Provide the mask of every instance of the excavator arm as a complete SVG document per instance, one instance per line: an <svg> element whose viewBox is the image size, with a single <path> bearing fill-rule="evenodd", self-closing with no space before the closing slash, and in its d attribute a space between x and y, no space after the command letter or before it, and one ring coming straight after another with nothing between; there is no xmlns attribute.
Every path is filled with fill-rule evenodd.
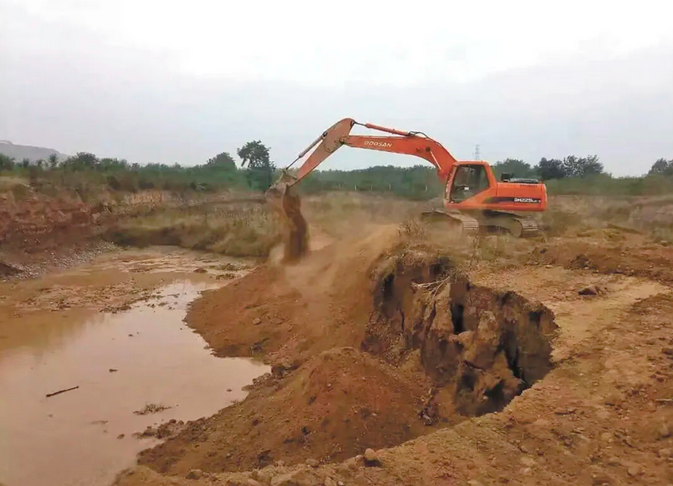
<svg viewBox="0 0 673 486"><path fill-rule="evenodd" d="M274 191L279 190L283 191L302 180L338 149L342 146L416 156L424 159L436 167L439 179L446 180L452 167L457 161L440 143L419 132L407 132L367 123L361 124L350 118L341 120L326 130L311 144L299 154L297 158L287 169L310 153L297 170L295 175L291 175L285 171L282 177L272 189ZM350 132L355 125L390 134L385 136L377 135L351 135Z"/></svg>

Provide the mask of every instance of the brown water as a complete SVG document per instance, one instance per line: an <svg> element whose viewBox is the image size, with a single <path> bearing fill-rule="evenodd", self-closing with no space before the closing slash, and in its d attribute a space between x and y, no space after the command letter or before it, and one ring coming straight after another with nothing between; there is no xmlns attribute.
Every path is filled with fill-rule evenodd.
<svg viewBox="0 0 673 486"><path fill-rule="evenodd" d="M223 359L212 356L202 338L182 323L187 306L202 290L215 287L213 283L191 283L187 281L176 281L160 289L157 296L117 314L95 313L77 323L58 313L42 313L44 322L28 333L17 330L16 336L8 336L12 347L0 346L0 483L6 486L99 485L109 484L120 470L133 465L137 452L156 443L156 439L136 439L132 434L143 431L148 425L163 423L169 419L190 420L210 415L246 395L241 388L269 369L266 365L246 359ZM133 413L151 403L172 407L159 413L140 416ZM47 398L46 394L75 386L79 389Z"/></svg>

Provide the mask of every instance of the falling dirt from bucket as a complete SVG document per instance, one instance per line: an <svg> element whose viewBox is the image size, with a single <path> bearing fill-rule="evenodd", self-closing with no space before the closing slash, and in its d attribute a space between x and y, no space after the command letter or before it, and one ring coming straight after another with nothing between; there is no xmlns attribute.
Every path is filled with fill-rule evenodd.
<svg viewBox="0 0 673 486"><path fill-rule="evenodd" d="M290 188L286 186L282 188L274 188L267 193L267 199L271 204L281 215L284 225L284 261L289 262L298 260L308 252L308 228L307 223L301 212L301 204L300 197L292 193Z"/></svg>

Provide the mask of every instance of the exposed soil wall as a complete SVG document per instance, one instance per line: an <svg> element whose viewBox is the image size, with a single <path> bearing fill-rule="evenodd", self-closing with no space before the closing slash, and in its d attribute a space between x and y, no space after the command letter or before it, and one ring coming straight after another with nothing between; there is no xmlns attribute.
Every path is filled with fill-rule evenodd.
<svg viewBox="0 0 673 486"><path fill-rule="evenodd" d="M94 208L74 198L68 197L51 197L43 195L32 194L29 189L25 189L28 193L23 197L17 198L13 192L0 193L0 244L7 245L31 244L43 237L52 233L71 231L77 231L90 225L98 220L102 208Z"/></svg>
<svg viewBox="0 0 673 486"><path fill-rule="evenodd" d="M362 345L363 349L398 364L418 358L412 351L418 350L422 368L434 383L433 396L424 417L427 422L448 421L455 412L469 416L501 410L512 398L544 376L551 368L551 342L557 330L552 312L542 305L533 303L513 292L499 292L472 284L445 259L407 255L387 259L379 273L374 295L375 309Z"/></svg>

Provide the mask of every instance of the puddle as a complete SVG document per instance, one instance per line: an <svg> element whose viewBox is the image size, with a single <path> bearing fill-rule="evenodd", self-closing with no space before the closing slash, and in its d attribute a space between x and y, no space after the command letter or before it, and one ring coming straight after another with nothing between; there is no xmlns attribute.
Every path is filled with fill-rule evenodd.
<svg viewBox="0 0 673 486"><path fill-rule="evenodd" d="M266 365L246 359L213 357L207 349L205 341L183 323L186 307L202 291L215 285L175 282L161 289L159 297L135 305L129 310L115 314L98 314L77 326L65 319L56 319L43 327L45 333L38 349L29 342L0 350L0 483L5 486L100 485L110 484L119 471L134 464L138 452L157 443L157 439L136 439L132 434L172 419L187 421L211 415L247 394L241 388L269 369ZM133 414L150 403L170 407L160 412L143 415ZM80 388L47 398L46 394L76 386Z"/></svg>

